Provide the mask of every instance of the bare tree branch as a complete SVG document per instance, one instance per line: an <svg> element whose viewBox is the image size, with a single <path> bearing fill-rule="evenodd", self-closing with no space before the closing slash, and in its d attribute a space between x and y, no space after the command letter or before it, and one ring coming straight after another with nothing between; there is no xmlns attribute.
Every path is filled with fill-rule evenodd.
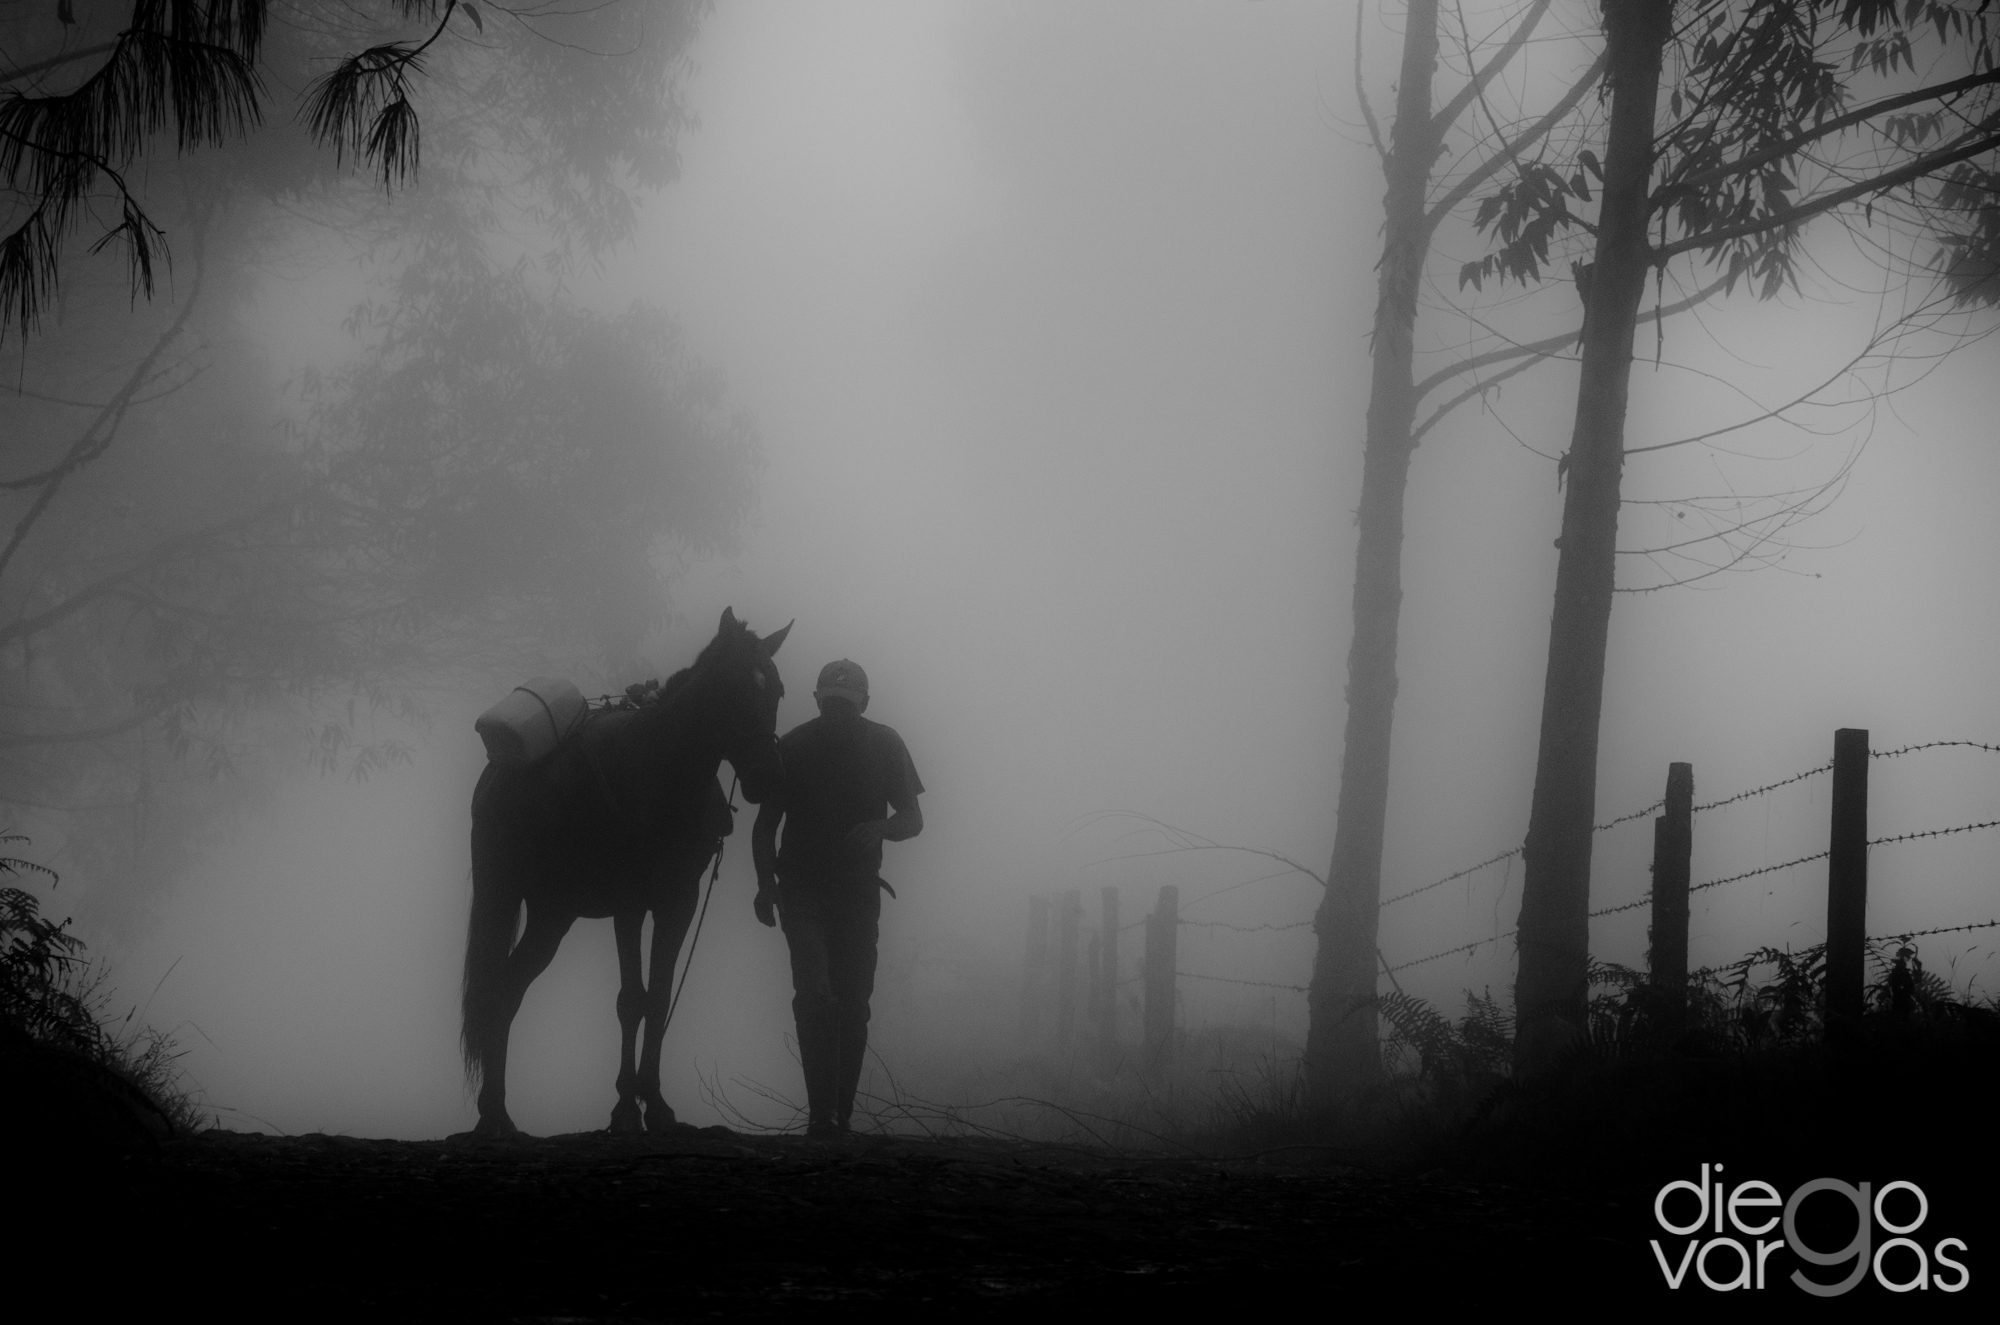
<svg viewBox="0 0 2000 1325"><path fill-rule="evenodd" d="M1523 358L1519 363L1490 378L1477 382L1438 407L1418 426L1412 431L1410 444L1414 447L1445 416L1454 409L1469 400L1481 396L1504 381L1530 369L1550 356L1551 352Z"/></svg>
<svg viewBox="0 0 2000 1325"><path fill-rule="evenodd" d="M52 69L114 51L117 45L115 41L82 48L15 67L0 78L0 86L21 82Z"/></svg>
<svg viewBox="0 0 2000 1325"><path fill-rule="evenodd" d="M1426 223L1433 231L1444 218L1492 175L1549 132L1572 110L1601 78L1605 67L1605 56L1601 55L1541 119L1486 160L1435 204L1427 213Z"/></svg>
<svg viewBox="0 0 2000 1325"><path fill-rule="evenodd" d="M200 296L204 270L201 245L196 246L196 279L177 316L131 373L126 383L78 438L58 464L43 474L4 485L8 487L23 487L36 482L42 489L18 523L4 550L0 550L0 575L4 571L37 521L49 508L67 477L99 457L110 447L135 394L147 380L153 364L182 331Z"/></svg>
<svg viewBox="0 0 2000 1325"><path fill-rule="evenodd" d="M1551 0L1535 0L1506 42L1448 103L1432 117L1432 130L1439 138L1483 91L1487 84L1510 63L1532 34L1549 7Z"/></svg>
<svg viewBox="0 0 2000 1325"><path fill-rule="evenodd" d="M86 584L43 611L0 626L0 646L28 638L62 621L99 599L114 594L121 586L212 538L244 528L304 499L331 479L325 475L303 489L265 503L244 514L175 536L151 547L134 564Z"/></svg>
<svg viewBox="0 0 2000 1325"><path fill-rule="evenodd" d="M1493 364L1525 357L1544 357L1579 342L1580 331L1572 331L1535 341L1507 347L1467 358L1431 374L1418 383L1414 389L1419 399L1455 376ZM1725 288L1728 277L1720 277L1687 298L1641 313L1636 321L1642 324L1678 314L1706 300Z"/></svg>
<svg viewBox="0 0 2000 1325"><path fill-rule="evenodd" d="M171 701L163 700L150 707L115 722L97 727L64 732L0 734L0 751L27 747L86 742L124 733L141 726L157 717L171 706Z"/></svg>
<svg viewBox="0 0 2000 1325"><path fill-rule="evenodd" d="M1354 83L1362 114L1381 163L1386 170L1390 157L1368 98L1362 74L1363 62L1363 18L1365 10L1365 0L1357 0L1356 17L1356 34L1354 44Z"/></svg>
<svg viewBox="0 0 2000 1325"><path fill-rule="evenodd" d="M1622 453L1627 457L1671 449L1702 442L1782 416L1786 412L1806 402L1846 375L1877 349L1889 333L1885 332L1870 341L1866 347L1820 383L1781 405L1769 408L1744 420L1703 433L1673 441L1635 448L1626 448Z"/></svg>

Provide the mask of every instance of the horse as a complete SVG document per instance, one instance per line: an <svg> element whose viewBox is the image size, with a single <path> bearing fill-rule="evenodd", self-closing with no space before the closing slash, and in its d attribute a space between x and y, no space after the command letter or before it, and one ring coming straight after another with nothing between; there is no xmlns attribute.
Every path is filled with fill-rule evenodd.
<svg viewBox="0 0 2000 1325"><path fill-rule="evenodd" d="M579 918L612 918L621 976L616 1005L622 1046L611 1132L661 1134L677 1124L659 1090L659 1058L678 955L698 900L701 874L730 830L730 812L715 778L722 759L730 761L747 800L758 804L781 785L775 722L783 686L772 660L791 626L761 639L725 608L717 634L690 667L672 677L651 702L628 710L596 710L555 751L524 767L486 766L473 795L471 844L473 887L462 988L462 1051L469 1085L478 1086L476 1139L519 1134L504 1105L509 1030L529 985L547 967L569 927ZM640 936L647 913L655 917L649 983L641 975ZM634 1063L635 1041L643 1028L643 1049Z"/></svg>

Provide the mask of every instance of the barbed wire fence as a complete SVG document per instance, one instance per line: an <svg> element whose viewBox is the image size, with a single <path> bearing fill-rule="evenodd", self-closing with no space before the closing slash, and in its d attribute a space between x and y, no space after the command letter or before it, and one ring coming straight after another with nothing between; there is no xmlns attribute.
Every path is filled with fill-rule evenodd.
<svg viewBox="0 0 2000 1325"><path fill-rule="evenodd" d="M1325 877L1279 852L1218 842L1141 813L1111 812L1091 818L1135 820L1168 839L1165 848L1119 859L1209 851L1258 855L1283 867L1203 893L1186 903L1192 907L1266 880L1299 875L1325 885ZM1383 911L1523 856L1519 845L1383 899L1378 905ZM1835 771L1831 760L1769 782L1689 807L1690 814L1702 814L1746 802ZM1249 924L1180 915L1177 890L1172 890L1171 927L1234 933L1279 933L1313 928L1313 921ZM2000 828L2000 817L1868 838L1867 848L1902 845ZM1394 982L1396 973L1499 944L1519 933L1509 929L1393 964L1381 956L1381 970ZM1823 850L1689 885L1688 894L1707 891L1829 859L1830 850ZM1968 739L1945 739L1868 751L1869 761L1890 760L1922 752L1955 748L2000 754L2000 744ZM1239 987L1308 993L1309 985L1175 969L1170 978ZM1871 936L1869 942L1906 942L1916 938L2000 928L2000 917ZM1593 826L1599 834L1660 813L1666 806L1665 798ZM1654 897L1650 888L1641 897L1588 912L1593 920L1650 906ZM1157 911L1118 927L1119 932L1160 923ZM1121 986L1143 981L1136 976L1115 982Z"/></svg>

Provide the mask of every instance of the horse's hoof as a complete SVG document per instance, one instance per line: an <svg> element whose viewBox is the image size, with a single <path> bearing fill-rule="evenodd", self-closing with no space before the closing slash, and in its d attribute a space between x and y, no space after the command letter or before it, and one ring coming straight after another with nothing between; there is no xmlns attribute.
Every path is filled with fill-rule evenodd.
<svg viewBox="0 0 2000 1325"><path fill-rule="evenodd" d="M614 1135L635 1135L643 1133L646 1129L642 1120L641 1111L637 1103L630 1100L622 1100L613 1110L608 1129Z"/></svg>
<svg viewBox="0 0 2000 1325"><path fill-rule="evenodd" d="M522 1136L521 1131L504 1112L494 1116L482 1116L469 1135L470 1139L477 1140L507 1139Z"/></svg>
<svg viewBox="0 0 2000 1325"><path fill-rule="evenodd" d="M657 1100L649 1103L646 1112L646 1130L650 1135L657 1136L665 1135L678 1130L677 1120L672 1109L662 1101Z"/></svg>

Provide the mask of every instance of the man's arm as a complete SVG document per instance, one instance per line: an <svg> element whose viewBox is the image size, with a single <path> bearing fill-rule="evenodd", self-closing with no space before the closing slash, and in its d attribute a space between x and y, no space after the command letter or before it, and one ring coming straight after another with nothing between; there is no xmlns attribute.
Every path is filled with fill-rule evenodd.
<svg viewBox="0 0 2000 1325"><path fill-rule="evenodd" d="M888 841L900 842L917 836L923 830L923 820L917 796L913 793L906 793L891 803L893 814L882 823L882 839Z"/></svg>
<svg viewBox="0 0 2000 1325"><path fill-rule="evenodd" d="M776 836L785 812L780 795L774 794L761 804L752 831L752 854L758 885L752 907L758 920L768 927L775 924L773 906L777 897L776 854Z"/></svg>
<svg viewBox="0 0 2000 1325"><path fill-rule="evenodd" d="M846 840L851 848L863 850L880 841L904 841L917 835L922 831L923 821L916 795L910 792L891 802L892 814L886 819L866 821L858 824L849 831Z"/></svg>

